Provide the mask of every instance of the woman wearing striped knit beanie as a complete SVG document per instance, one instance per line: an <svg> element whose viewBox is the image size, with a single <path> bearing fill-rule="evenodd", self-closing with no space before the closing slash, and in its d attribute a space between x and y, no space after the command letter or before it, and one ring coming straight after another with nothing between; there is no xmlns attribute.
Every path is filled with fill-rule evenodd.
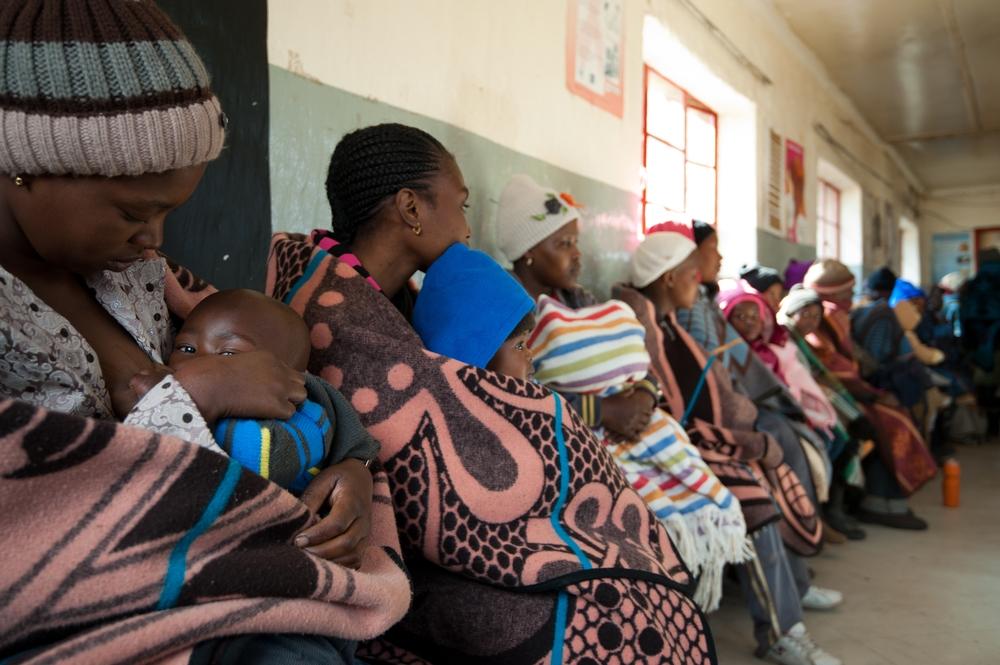
<svg viewBox="0 0 1000 665"><path fill-rule="evenodd" d="M247 632L382 632L396 619L359 631L318 601L315 575L332 565L302 552L300 544L321 555L345 554L337 524L357 522L362 541L369 534L372 478L360 463L341 470L335 514L317 521L304 505L286 504L284 514L262 512L271 499L253 504L265 489L238 475L245 534L259 532L253 551L231 532L221 536L205 505L221 480L227 461L176 439L140 437L141 430L100 422L117 420L212 448L211 423L220 416L284 418L291 405L305 398L302 376L267 353L208 355L164 378L139 400L131 386L142 376L158 372L173 346L164 286L172 276L157 251L168 212L186 202L224 145L226 120L205 68L185 36L151 0L5 0L0 2L0 494L6 561L20 561L0 574L0 588L26 587L6 606L0 658L46 644L53 635L74 639L73 646L54 660L75 658L81 662L156 660L210 638ZM317 662L341 662L339 640L317 637L318 643L286 649L278 635L252 648L261 659L271 653L316 653ZM17 484L12 470L26 464L30 481ZM310 487L318 510L330 489ZM216 536L179 541L188 528ZM159 468L166 453L152 451L179 450L168 468ZM265 575L235 575L255 562ZM142 465L123 441L147 451ZM269 596L287 596L252 609L252 602ZM309 613L282 603L314 603ZM161 473L154 484L140 487L142 478ZM352 593L372 582L351 579ZM58 496L73 496L73 504L58 503Z"/></svg>

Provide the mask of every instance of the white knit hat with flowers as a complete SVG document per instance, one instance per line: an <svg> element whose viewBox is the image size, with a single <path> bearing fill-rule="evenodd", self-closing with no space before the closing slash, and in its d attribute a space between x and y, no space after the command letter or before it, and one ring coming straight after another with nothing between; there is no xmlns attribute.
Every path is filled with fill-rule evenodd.
<svg viewBox="0 0 1000 665"><path fill-rule="evenodd" d="M511 262L517 261L528 251L567 224L580 218L578 204L567 194L561 194L551 187L543 187L527 175L517 174L512 177L501 194L497 215L497 246Z"/></svg>

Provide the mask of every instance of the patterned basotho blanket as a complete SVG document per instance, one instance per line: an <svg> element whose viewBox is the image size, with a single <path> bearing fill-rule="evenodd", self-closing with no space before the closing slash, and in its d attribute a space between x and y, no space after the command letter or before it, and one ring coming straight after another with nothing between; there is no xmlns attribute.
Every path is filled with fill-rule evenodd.
<svg viewBox="0 0 1000 665"><path fill-rule="evenodd" d="M312 518L305 506L290 494L225 457L188 442L123 425L51 412L9 399L0 403L0 526L4 538L4 554L0 574L0 661L21 663L110 663L185 662L192 645L216 637L241 634L291 632L322 634L357 640L378 635L405 615L411 591L401 563L385 474L376 474L371 541L358 572L316 558L291 543L296 533Z"/></svg>
<svg viewBox="0 0 1000 665"><path fill-rule="evenodd" d="M687 427L690 438L717 477L739 500L750 532L776 519L775 503L781 512L778 526L785 544L799 555L810 556L819 551L822 541L822 526L814 506L801 482L790 467L782 461L782 450L771 436L753 430L757 412L748 399L733 392L727 371L718 363L713 363L704 374L704 385L691 409L692 420ZM682 414L688 409L691 396L695 394L707 361L696 343L672 316L659 320L651 302L638 292L628 287L616 287L615 296L629 304L647 329L646 344L653 362L653 372L659 382L671 414Z"/></svg>
<svg viewBox="0 0 1000 665"><path fill-rule="evenodd" d="M299 236L277 235L272 243L267 291L299 311L311 329L313 350L309 369L339 389L351 401L367 428L381 443L380 460L387 472L404 555L411 564L415 591L413 611L383 639L367 646L363 659L377 662L580 663L703 663L716 661L707 622L689 597L692 579L674 551L666 531L622 476L611 457L559 397L542 388L425 352L416 333L386 297L374 289L352 268Z"/></svg>

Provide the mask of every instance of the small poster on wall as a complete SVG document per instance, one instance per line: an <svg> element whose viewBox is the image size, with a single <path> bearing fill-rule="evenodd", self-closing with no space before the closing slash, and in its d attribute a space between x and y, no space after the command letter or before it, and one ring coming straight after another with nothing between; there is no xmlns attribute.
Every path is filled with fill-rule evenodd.
<svg viewBox="0 0 1000 665"><path fill-rule="evenodd" d="M783 235L782 210L782 137L776 132L770 129L770 138L768 164L767 218L766 229L778 235Z"/></svg>
<svg viewBox="0 0 1000 665"><path fill-rule="evenodd" d="M785 144L785 179L783 193L783 206L786 238L792 242L798 242L799 229L805 224L807 217L805 199L805 170L804 151L801 145L787 138Z"/></svg>
<svg viewBox="0 0 1000 665"><path fill-rule="evenodd" d="M570 91L595 105L621 117L623 112L624 44L624 0L568 0L568 16L566 58L566 76L567 86Z"/></svg>
<svg viewBox="0 0 1000 665"><path fill-rule="evenodd" d="M961 232L939 233L932 235L932 275L933 283L936 284L946 275L953 272L962 272L966 277L970 276L972 268L972 240L971 233L967 231Z"/></svg>

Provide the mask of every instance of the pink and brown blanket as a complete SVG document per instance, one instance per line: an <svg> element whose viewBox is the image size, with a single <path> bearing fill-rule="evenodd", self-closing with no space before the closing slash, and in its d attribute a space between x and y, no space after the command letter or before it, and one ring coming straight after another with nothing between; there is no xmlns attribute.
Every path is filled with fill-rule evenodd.
<svg viewBox="0 0 1000 665"><path fill-rule="evenodd" d="M822 525L815 508L804 487L792 469L782 461L782 450L770 435L755 430L756 409L750 401L733 390L728 373L720 363L713 364L705 374L704 386L693 405L689 405L707 361L696 343L671 315L665 318L658 317L652 302L636 290L626 286L614 288L614 296L630 305L646 329L646 345L652 359L653 372L660 384L668 410L677 417L691 407L692 418L688 428L692 443L700 449L703 458L716 475L740 501L749 533L776 520L784 542L793 551L804 556L816 555L822 544Z"/></svg>
<svg viewBox="0 0 1000 665"><path fill-rule="evenodd" d="M416 333L385 296L368 285L355 269L300 236L278 235L273 240L268 271L267 292L291 305L310 326L313 350L309 369L341 390L381 445L380 461L389 475L391 503L414 586L414 605L408 616L382 639L367 646L362 658L375 662L586 663L715 663L714 648L706 621L690 598L692 580L661 525L627 483L607 452L558 396L541 387L469 366L425 351Z"/></svg>
<svg viewBox="0 0 1000 665"><path fill-rule="evenodd" d="M8 399L0 403L0 528L4 536L4 560L0 570L0 661L23 663L185 663L193 645L218 637L260 633L311 633L360 640L380 634L406 613L410 598L408 579L397 553L398 545L385 474L376 474L371 543L357 572L317 558L291 544L296 533L312 518L306 507L293 496L227 458L185 441L118 424L51 412Z"/></svg>

